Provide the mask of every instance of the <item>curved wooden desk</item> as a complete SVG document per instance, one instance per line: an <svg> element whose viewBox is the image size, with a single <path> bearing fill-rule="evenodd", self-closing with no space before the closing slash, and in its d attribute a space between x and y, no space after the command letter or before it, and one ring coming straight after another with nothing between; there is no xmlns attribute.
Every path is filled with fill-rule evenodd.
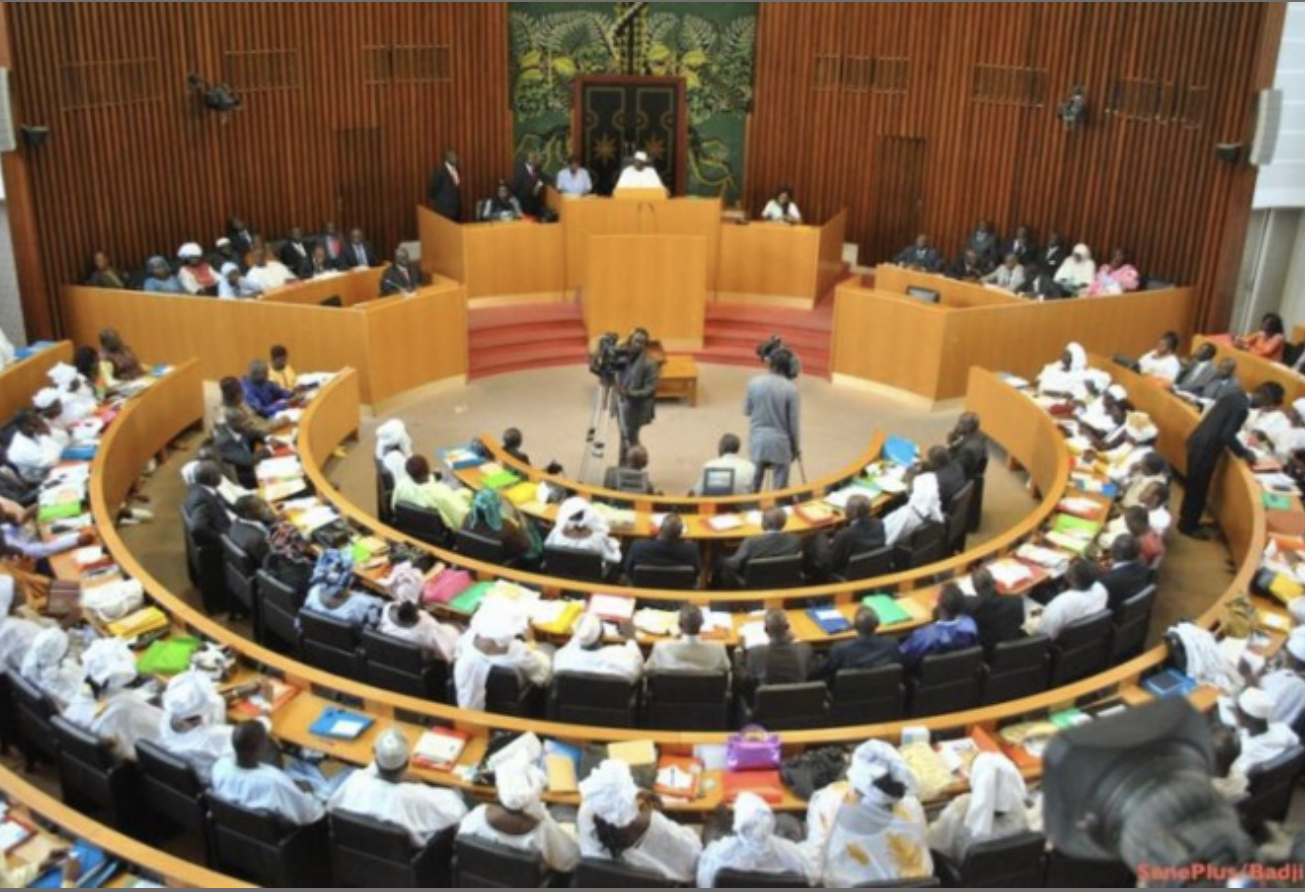
<svg viewBox="0 0 1305 892"><path fill-rule="evenodd" d="M74 350L71 342L63 341L37 351L26 359L19 360L0 370L0 420L6 423L20 411L32 406L32 398L41 389L52 385L46 374L58 363L72 364Z"/></svg>
<svg viewBox="0 0 1305 892"><path fill-rule="evenodd" d="M1282 386L1285 392L1284 405L1289 406L1291 402L1305 394L1305 377L1283 364L1265 359L1247 351L1237 349L1221 340L1205 335L1196 335L1192 342L1192 353L1208 342L1216 348L1216 361L1231 357L1237 364L1237 376L1245 390L1251 391L1264 383L1272 381Z"/></svg>
<svg viewBox="0 0 1305 892"><path fill-rule="evenodd" d="M257 888L196 865L126 836L89 818L49 796L6 767L0 766L0 790L14 805L19 805L31 814L58 827L60 834L72 840L84 840L106 851L113 858L143 871L168 888Z"/></svg>

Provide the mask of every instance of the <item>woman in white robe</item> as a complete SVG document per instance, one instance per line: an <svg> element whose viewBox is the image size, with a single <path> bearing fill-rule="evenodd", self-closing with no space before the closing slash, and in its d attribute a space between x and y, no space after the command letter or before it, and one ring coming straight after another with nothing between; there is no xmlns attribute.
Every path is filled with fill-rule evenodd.
<svg viewBox="0 0 1305 892"><path fill-rule="evenodd" d="M569 873L574 869L580 858L578 843L562 829L542 802L546 779L542 770L524 760L499 766L495 772L498 804L480 804L461 823L457 836L482 840L525 852L538 854L547 868L559 873Z"/></svg>
<svg viewBox="0 0 1305 892"><path fill-rule="evenodd" d="M668 818L655 807L654 800L636 786L626 763L608 759L601 763L579 786L581 801L577 822L581 857L617 861L629 867L657 874L678 883L689 884L695 880L702 844L697 832Z"/></svg>
<svg viewBox="0 0 1305 892"><path fill-rule="evenodd" d="M1016 766L1006 756L995 753L982 753L975 758L970 769L970 792L953 799L934 822L929 831L930 849L943 855L956 865L961 865L971 844L1009 837L1030 830L1030 818L1026 804L1027 792L1024 780Z"/></svg>
<svg viewBox="0 0 1305 892"><path fill-rule="evenodd" d="M621 545L611 534L607 523L588 500L578 496L567 499L559 508L555 524L545 541L546 547L598 554L607 565L619 565L621 561Z"/></svg>
<svg viewBox="0 0 1305 892"><path fill-rule="evenodd" d="M1084 348L1076 342L1071 342L1066 347L1058 361L1046 365L1038 377L1038 389L1041 394L1053 396L1071 396L1076 392L1083 382L1087 368L1087 357Z"/></svg>
<svg viewBox="0 0 1305 892"><path fill-rule="evenodd" d="M889 513L884 519L885 541L886 545L892 545L905 540L918 528L929 522L943 522L942 506L937 478L934 473L920 473L913 480L907 504L900 507Z"/></svg>
<svg viewBox="0 0 1305 892"><path fill-rule="evenodd" d="M109 743L114 755L121 760L134 762L136 758L135 745L138 740L159 740L163 712L149 703L145 691L127 688L137 677L136 658L123 640L114 638L97 640L84 652L83 661L87 683L63 712L65 719Z"/></svg>
<svg viewBox="0 0 1305 892"><path fill-rule="evenodd" d="M800 844L775 836L775 817L769 805L756 794L745 792L738 797L734 805L733 834L713 842L704 850L698 866L697 882L698 888L715 888L718 873L726 869L748 872L802 876L806 885L813 885L818 879L818 870Z"/></svg>
<svg viewBox="0 0 1305 892"><path fill-rule="evenodd" d="M43 631L34 639L23 660L20 671L21 676L51 699L61 713L79 693L83 684L84 670L80 664L68 658L70 643L67 633L56 626Z"/></svg>

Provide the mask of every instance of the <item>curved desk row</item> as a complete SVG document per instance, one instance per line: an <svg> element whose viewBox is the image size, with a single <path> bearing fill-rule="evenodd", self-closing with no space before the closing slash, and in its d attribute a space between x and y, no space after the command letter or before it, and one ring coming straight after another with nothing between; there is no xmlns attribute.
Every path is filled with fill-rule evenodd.
<svg viewBox="0 0 1305 892"><path fill-rule="evenodd" d="M1237 377L1246 391L1250 391L1267 382L1274 382L1282 386L1285 394L1284 405L1288 406L1296 399L1305 394L1305 377L1283 363L1275 362L1246 351L1237 349L1229 343L1227 337L1213 337L1205 335L1198 335L1192 339L1192 353L1208 342L1216 348L1216 362L1229 357L1237 363Z"/></svg>
<svg viewBox="0 0 1305 892"><path fill-rule="evenodd" d="M6 423L22 410L32 406L32 399L39 390L52 385L47 375L49 370L59 363L72 364L74 349L71 342L63 341L37 350L25 359L21 359L0 370L0 423Z"/></svg>

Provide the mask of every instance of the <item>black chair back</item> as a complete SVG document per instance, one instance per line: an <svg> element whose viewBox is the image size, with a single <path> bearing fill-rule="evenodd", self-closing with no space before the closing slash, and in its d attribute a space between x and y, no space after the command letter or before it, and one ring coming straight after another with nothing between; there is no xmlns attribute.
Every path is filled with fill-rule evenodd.
<svg viewBox="0 0 1305 892"><path fill-rule="evenodd" d="M1027 638L998 643L989 656L984 676L983 704L999 703L1034 695L1047 689L1049 679L1051 642L1046 636L1038 634Z"/></svg>
<svg viewBox="0 0 1305 892"><path fill-rule="evenodd" d="M328 850L329 842L325 820L312 825L284 830L276 817L270 814L252 811L209 794L209 814L215 867L218 871L249 880L268 887L309 887L330 885L330 859L324 856Z"/></svg>
<svg viewBox="0 0 1305 892"><path fill-rule="evenodd" d="M972 844L967 851L960 869L961 886L968 888L1029 888L1042 886L1044 872L1044 854L1046 841L1042 834L1027 832L1004 838Z"/></svg>
<svg viewBox="0 0 1305 892"><path fill-rule="evenodd" d="M973 481L968 481L954 496L947 512L945 521L947 548L949 554L958 554L964 551L971 520L971 505L973 501L975 486Z"/></svg>
<svg viewBox="0 0 1305 892"><path fill-rule="evenodd" d="M652 730L721 731L728 729L730 697L730 679L726 673L703 673L654 671L646 676L646 683L644 725Z"/></svg>
<svg viewBox="0 0 1305 892"><path fill-rule="evenodd" d="M418 540L435 546L444 547L450 546L453 539L439 512L400 502L394 506L392 523L397 529Z"/></svg>
<svg viewBox="0 0 1305 892"><path fill-rule="evenodd" d="M105 815L112 826L133 836L142 836L145 830L142 812L139 807L141 788L140 777L134 764L120 761L97 736L70 722L61 715L51 717L50 724L58 750L58 773L64 802L72 807Z"/></svg>
<svg viewBox="0 0 1305 892"><path fill-rule="evenodd" d="M230 597L227 591L225 561L221 547L217 545L201 545L194 538L191 525L188 521L187 516L183 514L183 532L187 553L193 560L192 576L194 582L200 590L202 605L206 614L213 616L227 613L230 609Z"/></svg>
<svg viewBox="0 0 1305 892"><path fill-rule="evenodd" d="M231 539L229 535L223 534L220 539L224 562L224 577L229 598L236 609L253 617L255 627L258 627L255 576L259 569L256 561Z"/></svg>
<svg viewBox="0 0 1305 892"><path fill-rule="evenodd" d="M900 663L868 669L845 669L838 672L833 680L830 724L838 727L896 721L905 715L905 699L904 670Z"/></svg>
<svg viewBox="0 0 1305 892"><path fill-rule="evenodd" d="M585 552L564 548L545 547L543 551L543 572L548 575L579 581L602 582L606 576L601 555L591 552Z"/></svg>
<svg viewBox="0 0 1305 892"><path fill-rule="evenodd" d="M309 664L326 671L360 681L363 676L363 662L359 646L360 634L359 629L347 622L307 610L300 610L299 621L301 632L301 648L305 659Z"/></svg>
<svg viewBox="0 0 1305 892"><path fill-rule="evenodd" d="M748 589L764 589L798 587L803 583L803 556L800 554L751 559L746 565L743 574L743 588Z"/></svg>
<svg viewBox="0 0 1305 892"><path fill-rule="evenodd" d="M860 884L853 888L932 888L941 887L941 882L935 877L920 878L897 880L892 880Z"/></svg>
<svg viewBox="0 0 1305 892"><path fill-rule="evenodd" d="M413 697L442 701L447 697L449 664L438 658L427 658L418 645L387 636L374 629L367 629L362 632L361 645L364 656L364 679L369 684Z"/></svg>
<svg viewBox="0 0 1305 892"><path fill-rule="evenodd" d="M533 717L536 712L539 692L528 680L513 668L495 665L491 670L486 682L486 711L499 714L525 718Z"/></svg>
<svg viewBox="0 0 1305 892"><path fill-rule="evenodd" d="M1110 654L1112 613L1108 610L1104 610L1072 622L1061 630L1052 647L1052 664L1050 686L1054 688L1074 682L1103 671L1108 667Z"/></svg>
<svg viewBox="0 0 1305 892"><path fill-rule="evenodd" d="M17 696L9 681L9 676L7 672L0 672L0 747L7 755L8 749L19 744Z"/></svg>
<svg viewBox="0 0 1305 892"><path fill-rule="evenodd" d="M678 886L676 882L661 875L633 868L613 860L584 858L580 861L574 874L572 888L672 888Z"/></svg>
<svg viewBox="0 0 1305 892"><path fill-rule="evenodd" d="M1248 795L1237 803L1237 810L1244 826L1253 833L1268 821L1280 822L1286 819L1296 785L1305 767L1305 748L1298 745L1286 750L1267 763L1251 769L1248 773Z"/></svg>
<svg viewBox="0 0 1305 892"><path fill-rule="evenodd" d="M500 540L492 538L467 530L455 530L454 535L455 548L458 553L475 560L498 565L506 565L508 561L507 550Z"/></svg>
<svg viewBox="0 0 1305 892"><path fill-rule="evenodd" d="M1135 888L1136 878L1124 863L1095 861L1073 858L1053 849L1046 853L1046 873L1042 884L1044 888Z"/></svg>
<svg viewBox="0 0 1305 892"><path fill-rule="evenodd" d="M930 521L915 529L905 543L901 542L895 544L894 569L899 572L915 569L943 560L947 555L947 530L944 524Z"/></svg>
<svg viewBox="0 0 1305 892"><path fill-rule="evenodd" d="M981 705L983 650L978 646L945 653L928 655L921 660L916 678L911 682L911 716L925 716L971 709Z"/></svg>
<svg viewBox="0 0 1305 892"><path fill-rule="evenodd" d="M691 566L686 565L668 566L646 565L637 565L632 568L631 579L633 586L640 588L675 590L691 590L697 587L699 573Z"/></svg>
<svg viewBox="0 0 1305 892"><path fill-rule="evenodd" d="M192 525L190 514L185 509L184 503L180 511L183 521L183 539L187 563L188 580L194 585L199 585L200 571L198 552L193 537L190 532Z"/></svg>
<svg viewBox="0 0 1305 892"><path fill-rule="evenodd" d="M191 766L155 741L139 740L136 747L139 768L144 780L145 802L151 811L162 815L176 824L189 829L199 829L205 826L205 787Z"/></svg>
<svg viewBox="0 0 1305 892"><path fill-rule="evenodd" d="M728 867L717 872L714 881L714 888L808 888L810 884L805 876L794 874L736 870Z"/></svg>
<svg viewBox="0 0 1305 892"><path fill-rule="evenodd" d="M630 468L616 468L615 481L615 489L619 492L633 494L646 494L649 490L649 485L647 472Z"/></svg>
<svg viewBox="0 0 1305 892"><path fill-rule="evenodd" d="M18 673L10 671L8 675L16 701L18 743L23 753L26 766L29 770L38 762L54 764L57 759L58 750L50 723L51 718L58 713L56 706L46 695Z"/></svg>
<svg viewBox="0 0 1305 892"><path fill-rule="evenodd" d="M393 517L393 509L392 505L395 482L392 476L379 459L375 459L377 516L380 521L385 524L391 524Z"/></svg>
<svg viewBox="0 0 1305 892"><path fill-rule="evenodd" d="M303 599L295 590L267 572L260 570L256 575L262 619L261 628L262 636L260 644L295 655L300 650L300 634L297 622Z"/></svg>
<svg viewBox="0 0 1305 892"><path fill-rule="evenodd" d="M760 724L771 730L794 730L819 728L827 724L829 707L828 689L824 683L818 681L798 684L764 685L757 688L749 716L749 722Z"/></svg>
<svg viewBox="0 0 1305 892"><path fill-rule="evenodd" d="M559 672L553 677L549 698L549 720L567 723L607 727L632 728L637 724L639 687L637 682L617 677L585 673Z"/></svg>
<svg viewBox="0 0 1305 892"><path fill-rule="evenodd" d="M541 888L549 881L549 874L538 854L526 852L490 841L467 836L459 836L455 842L455 873L452 885L456 888Z"/></svg>
<svg viewBox="0 0 1305 892"><path fill-rule="evenodd" d="M1157 595L1157 588L1153 583L1124 602L1114 616L1110 658L1111 664L1117 664L1133 658L1141 654L1145 647L1152 611Z"/></svg>
<svg viewBox="0 0 1305 892"><path fill-rule="evenodd" d="M874 550L853 555L849 559L846 567L840 575L841 579L845 581L856 581L868 579L892 573L895 550L893 546L884 546Z"/></svg>
<svg viewBox="0 0 1305 892"><path fill-rule="evenodd" d="M420 849L414 848L406 828L366 816L337 812L329 816L332 871L335 884L343 886L383 888L416 888L447 887L451 873L449 869L456 825L450 826L434 836Z"/></svg>

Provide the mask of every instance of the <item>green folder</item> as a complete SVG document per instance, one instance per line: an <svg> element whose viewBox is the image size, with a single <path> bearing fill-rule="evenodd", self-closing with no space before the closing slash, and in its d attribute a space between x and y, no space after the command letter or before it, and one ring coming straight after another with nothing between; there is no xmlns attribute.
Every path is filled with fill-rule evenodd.
<svg viewBox="0 0 1305 892"><path fill-rule="evenodd" d="M82 513L81 503L76 502L70 502L54 505L41 507L38 512L37 517L38 522L45 522L76 517Z"/></svg>
<svg viewBox="0 0 1305 892"><path fill-rule="evenodd" d="M1093 536L1101 529L1101 523L1067 514L1058 514L1053 521L1053 527L1054 531L1072 535Z"/></svg>
<svg viewBox="0 0 1305 892"><path fill-rule="evenodd" d="M448 603L449 609L470 615L476 610L493 586L493 582L479 582L464 591Z"/></svg>
<svg viewBox="0 0 1305 892"><path fill-rule="evenodd" d="M1059 729L1066 729L1074 726L1079 723L1086 714L1079 709L1075 708L1071 708L1057 713L1053 713L1049 715L1049 721Z"/></svg>
<svg viewBox="0 0 1305 892"><path fill-rule="evenodd" d="M1282 494L1265 490L1262 494L1263 504L1266 510L1279 510L1281 511L1290 510L1291 506L1291 500L1289 496Z"/></svg>
<svg viewBox="0 0 1305 892"><path fill-rule="evenodd" d="M896 625L910 621L912 617L907 611L900 606L892 595L884 594L872 594L863 598L862 605L873 611L877 616L882 626Z"/></svg>
<svg viewBox="0 0 1305 892"><path fill-rule="evenodd" d="M503 470L482 478L481 485L490 489L499 490L513 486L520 482L521 478L512 472L507 470Z"/></svg>
<svg viewBox="0 0 1305 892"><path fill-rule="evenodd" d="M177 675L187 670L194 654L203 646L199 639L190 637L177 637L153 643L138 660L138 671L143 675Z"/></svg>

